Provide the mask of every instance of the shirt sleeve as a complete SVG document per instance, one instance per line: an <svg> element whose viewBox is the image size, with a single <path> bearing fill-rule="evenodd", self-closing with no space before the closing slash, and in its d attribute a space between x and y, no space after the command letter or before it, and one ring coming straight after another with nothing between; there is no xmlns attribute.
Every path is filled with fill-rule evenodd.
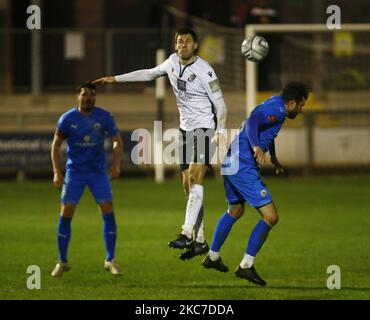
<svg viewBox="0 0 370 320"><path fill-rule="evenodd" d="M68 127L66 118L62 116L63 117L60 117L57 123L56 134L60 137L64 139L65 138L68 136Z"/></svg>
<svg viewBox="0 0 370 320"><path fill-rule="evenodd" d="M119 131L115 122L114 118L112 114L108 114L107 118L106 119L106 130L108 133L110 137L112 137L118 135Z"/></svg>
<svg viewBox="0 0 370 320"><path fill-rule="evenodd" d="M221 130L225 129L226 124L227 112L226 106L223 98L221 97L213 102L213 104L215 108L217 120L217 126L216 130Z"/></svg>
<svg viewBox="0 0 370 320"><path fill-rule="evenodd" d="M279 115L273 112L264 111L260 110L255 110L257 111L253 111L247 121L247 129L246 131L248 139L252 147L259 146L259 127L263 125L270 125L278 121L279 119Z"/></svg>
<svg viewBox="0 0 370 320"><path fill-rule="evenodd" d="M115 76L116 83L117 82L142 82L151 81L157 78L166 74L170 63L169 59L167 59L161 64L151 69L144 69L131 72L120 75Z"/></svg>
<svg viewBox="0 0 370 320"><path fill-rule="evenodd" d="M259 126L263 124L264 122L264 116L262 112L253 112L250 116L247 121L247 125L246 130L247 137L252 147L252 148L260 145L259 137Z"/></svg>
<svg viewBox="0 0 370 320"><path fill-rule="evenodd" d="M226 106L220 86L218 79L213 69L214 68L209 67L209 69L205 75L202 75L201 79L207 95L215 108L217 120L217 130L225 129L226 123L227 114L227 110Z"/></svg>
<svg viewBox="0 0 370 320"><path fill-rule="evenodd" d="M221 98L223 99L223 95L220 86L218 79L213 69L210 66L208 72L206 69L206 74L203 74L201 78L204 87L209 98L212 102Z"/></svg>

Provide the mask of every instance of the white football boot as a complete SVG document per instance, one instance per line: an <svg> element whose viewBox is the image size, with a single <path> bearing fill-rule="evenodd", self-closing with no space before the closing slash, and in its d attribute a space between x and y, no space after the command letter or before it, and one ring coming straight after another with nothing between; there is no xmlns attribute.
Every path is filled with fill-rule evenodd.
<svg viewBox="0 0 370 320"><path fill-rule="evenodd" d="M68 262L66 262L58 261L56 265L51 274L51 276L55 277L59 277L60 276L65 272L69 271L70 270L70 266L69 266Z"/></svg>
<svg viewBox="0 0 370 320"><path fill-rule="evenodd" d="M114 259L110 261L105 261L104 264L104 268L108 271L110 271L113 275L117 275L118 276L122 275L121 269L120 268L115 260Z"/></svg>

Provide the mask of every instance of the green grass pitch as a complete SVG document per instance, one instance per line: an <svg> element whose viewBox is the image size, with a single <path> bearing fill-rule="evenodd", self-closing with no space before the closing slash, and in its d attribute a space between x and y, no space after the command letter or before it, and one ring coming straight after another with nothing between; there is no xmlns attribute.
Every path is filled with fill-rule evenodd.
<svg viewBox="0 0 370 320"><path fill-rule="evenodd" d="M176 236L184 219L185 202L180 178L157 185L151 180L122 179L113 183L115 209L119 232L116 255L124 273L122 277L114 277L103 269L105 253L102 235L102 222L96 206L88 190L86 190L74 217L69 255L71 270L60 278L51 278L50 273L57 259L56 230L59 208L59 192L52 187L51 181L18 183L0 181L0 299L370 299L370 177L315 177L313 178L265 179L279 210L280 222L271 232L267 241L255 261L258 272L268 283L267 287L260 288L234 276L233 270L242 257L251 231L258 219L257 211L247 206L245 216L234 227L221 252L222 259L231 268L230 272L224 274L202 268L200 256L184 263L178 258L180 251L168 248L166 244ZM220 216L226 209L222 180L217 178L205 180L206 238L210 244L214 228ZM26 269L30 265L38 265L41 269L41 290L29 290L26 285L27 277ZM341 270L341 290L327 290L327 268L331 265L338 265Z"/></svg>

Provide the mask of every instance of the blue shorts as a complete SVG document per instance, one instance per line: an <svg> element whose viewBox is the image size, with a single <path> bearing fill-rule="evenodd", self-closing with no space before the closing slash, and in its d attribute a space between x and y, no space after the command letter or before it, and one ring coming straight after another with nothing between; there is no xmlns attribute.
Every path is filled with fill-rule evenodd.
<svg viewBox="0 0 370 320"><path fill-rule="evenodd" d="M101 203L112 202L113 197L110 183L109 178L107 172L82 173L70 170L67 170L63 186L61 197L61 202L64 204L72 204L77 205L83 193L85 186L88 186L93 196L98 204Z"/></svg>
<svg viewBox="0 0 370 320"><path fill-rule="evenodd" d="M223 175L224 183L224 187L226 195L227 200L229 205L243 203L247 201L251 206L256 208L261 207L273 201L270 193L268 189L261 179L259 175L259 171L256 169L252 169L247 172L240 173L240 172L234 175Z"/></svg>

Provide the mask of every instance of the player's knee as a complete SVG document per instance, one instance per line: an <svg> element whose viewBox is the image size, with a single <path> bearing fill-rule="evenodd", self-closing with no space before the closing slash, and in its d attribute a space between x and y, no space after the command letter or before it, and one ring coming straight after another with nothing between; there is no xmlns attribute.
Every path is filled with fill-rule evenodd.
<svg viewBox="0 0 370 320"><path fill-rule="evenodd" d="M105 202L107 203L100 203L99 205L102 213L107 214L113 212L113 204L109 202Z"/></svg>
<svg viewBox="0 0 370 320"><path fill-rule="evenodd" d="M278 223L279 219L278 215L276 215L278 214L267 217L266 222L267 220L267 222L270 226L274 226Z"/></svg>
<svg viewBox="0 0 370 320"><path fill-rule="evenodd" d="M189 183L190 185L199 184L199 182L196 174L192 173L190 173L189 176Z"/></svg>
<svg viewBox="0 0 370 320"><path fill-rule="evenodd" d="M236 219L240 219L243 216L244 212L244 205L234 205L230 207L228 211L229 214Z"/></svg>
<svg viewBox="0 0 370 320"><path fill-rule="evenodd" d="M182 176L183 188L185 196L188 197L189 195L189 189L190 191L189 182L189 175L188 170L184 170L183 172L182 170Z"/></svg>
<svg viewBox="0 0 370 320"><path fill-rule="evenodd" d="M189 181L185 180L184 182L183 180L183 188L185 196L188 197L189 193Z"/></svg>
<svg viewBox="0 0 370 320"><path fill-rule="evenodd" d="M61 208L61 214L60 212L61 217L66 218L72 219L75 209L75 205L69 204L63 204Z"/></svg>

